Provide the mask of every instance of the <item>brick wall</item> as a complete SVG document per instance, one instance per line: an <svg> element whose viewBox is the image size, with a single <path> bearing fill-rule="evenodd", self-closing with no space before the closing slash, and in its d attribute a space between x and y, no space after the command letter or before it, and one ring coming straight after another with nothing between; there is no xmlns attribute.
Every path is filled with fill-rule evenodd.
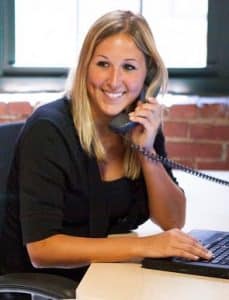
<svg viewBox="0 0 229 300"><path fill-rule="evenodd" d="M198 169L221 170L229 170L229 106L224 104L205 104L201 106L193 105L173 105L165 112L164 119L164 130L167 142L167 149L169 157L187 165ZM24 120L31 114L34 108L32 106L29 102L14 102L6 103L0 102L0 123L12 121Z"/></svg>
<svg viewBox="0 0 229 300"><path fill-rule="evenodd" d="M165 118L164 131L166 135L167 145L167 149L169 156L179 162L198 169L221 170L229 170L229 106L225 104L206 104L199 107L196 105L173 105L165 114Z"/></svg>
<svg viewBox="0 0 229 300"><path fill-rule="evenodd" d="M15 121L24 120L31 114L34 109L30 103L28 102L11 102L7 103L3 102L0 102L0 123L12 122Z"/></svg>

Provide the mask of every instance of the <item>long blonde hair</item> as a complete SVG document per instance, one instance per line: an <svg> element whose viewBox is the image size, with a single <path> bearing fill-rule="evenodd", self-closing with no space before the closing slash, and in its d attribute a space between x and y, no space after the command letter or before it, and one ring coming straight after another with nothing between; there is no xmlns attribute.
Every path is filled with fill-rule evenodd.
<svg viewBox="0 0 229 300"><path fill-rule="evenodd" d="M119 33L126 33L132 38L136 45L142 52L146 60L147 72L144 89L146 98L153 94L160 84L162 91L165 91L167 80L167 71L161 58L157 50L155 43L154 38L149 26L143 16L127 11L116 10L105 14L96 21L88 32L83 43L79 57L77 68L71 70L69 76L71 84L66 92L71 100L73 119L82 147L90 156L95 156L99 162L105 160L105 153L104 148L99 138L92 115L88 93L86 84L88 67L96 47L100 43L109 36ZM131 149L127 142L125 151L124 164L125 176L133 179L138 177L140 173L140 166L135 151Z"/></svg>

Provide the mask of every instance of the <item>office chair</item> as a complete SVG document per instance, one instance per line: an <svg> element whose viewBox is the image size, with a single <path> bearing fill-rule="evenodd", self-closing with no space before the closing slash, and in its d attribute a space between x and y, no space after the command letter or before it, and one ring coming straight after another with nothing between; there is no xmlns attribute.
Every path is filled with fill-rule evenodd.
<svg viewBox="0 0 229 300"><path fill-rule="evenodd" d="M2 275L0 265L0 299L9 299L7 298L3 298L3 293L15 293L18 295L30 294L32 300L39 300L50 299L54 300L59 299L75 299L75 294L76 282L67 278L55 275L39 273L14 273ZM13 153L14 147L18 134L24 123L21 122L0 124L0 234L4 222L5 200L7 179L10 163L13 157Z"/></svg>

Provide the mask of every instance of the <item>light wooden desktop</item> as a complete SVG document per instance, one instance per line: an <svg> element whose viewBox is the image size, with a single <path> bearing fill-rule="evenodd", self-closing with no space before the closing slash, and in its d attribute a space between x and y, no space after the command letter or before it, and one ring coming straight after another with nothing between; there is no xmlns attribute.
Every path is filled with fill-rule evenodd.
<svg viewBox="0 0 229 300"><path fill-rule="evenodd" d="M165 300L173 299L180 300L206 299L211 300L229 300L229 280L193 275L145 269L139 263L93 263L89 268L83 279L76 290L77 300ZM201 179L185 173L177 171L175 174L186 194L187 200L187 211L186 224L184 228L186 232L194 228L205 229L224 230L229 231L229 187L221 185ZM138 228L137 233L142 236L158 232L161 230L149 221ZM229 172L208 172L209 175L217 176L229 181Z"/></svg>

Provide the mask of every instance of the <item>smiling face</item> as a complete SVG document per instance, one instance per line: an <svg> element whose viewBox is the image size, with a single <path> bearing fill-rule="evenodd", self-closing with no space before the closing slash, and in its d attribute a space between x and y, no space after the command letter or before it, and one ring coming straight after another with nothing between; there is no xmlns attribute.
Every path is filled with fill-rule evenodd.
<svg viewBox="0 0 229 300"><path fill-rule="evenodd" d="M96 47L88 68L87 81L87 87L90 98L91 107L93 115L97 118L109 118L113 117L122 111L132 103L133 103L140 93L143 86L147 71L145 59L143 54L136 46L131 37L123 33L119 33L105 39Z"/></svg>

